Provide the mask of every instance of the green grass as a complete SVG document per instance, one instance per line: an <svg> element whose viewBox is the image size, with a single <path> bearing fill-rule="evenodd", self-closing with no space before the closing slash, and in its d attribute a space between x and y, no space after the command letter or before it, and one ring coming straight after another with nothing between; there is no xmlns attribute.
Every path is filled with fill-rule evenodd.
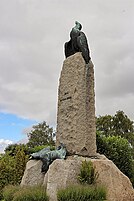
<svg viewBox="0 0 134 201"><path fill-rule="evenodd" d="M79 176L78 174L78 179L81 184L87 184L92 185L90 184L95 184L98 177L98 173L96 172L95 174L95 167L94 169L92 162L90 161L85 161L87 160L83 161L81 166Z"/></svg>
<svg viewBox="0 0 134 201"><path fill-rule="evenodd" d="M5 187L5 188L3 192L4 201L49 201L49 199L47 195L46 194L46 189L45 191L44 187L38 186L34 186L30 187L30 186L23 187L19 186L9 186Z"/></svg>
<svg viewBox="0 0 134 201"><path fill-rule="evenodd" d="M57 194L58 201L102 201L106 200L106 189L103 187L96 187L89 185L79 185L75 186L69 186L68 188L59 190Z"/></svg>
<svg viewBox="0 0 134 201"><path fill-rule="evenodd" d="M13 197L16 191L17 192L19 190L20 186L19 186L8 185L4 187L3 192L4 201L9 201L13 200Z"/></svg>

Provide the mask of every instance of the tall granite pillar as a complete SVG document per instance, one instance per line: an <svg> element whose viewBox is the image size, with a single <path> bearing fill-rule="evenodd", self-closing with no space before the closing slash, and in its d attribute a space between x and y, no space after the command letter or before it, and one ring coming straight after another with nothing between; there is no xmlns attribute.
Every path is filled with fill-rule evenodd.
<svg viewBox="0 0 134 201"><path fill-rule="evenodd" d="M67 58L64 62L63 67L61 73L59 84L58 99L57 125L56 142L57 146L61 143L65 144L69 154L76 154L84 156L96 156L96 137L95 114L95 105L94 82L94 75L93 64L91 60L90 60L89 64L85 64L85 62L80 52Z"/></svg>

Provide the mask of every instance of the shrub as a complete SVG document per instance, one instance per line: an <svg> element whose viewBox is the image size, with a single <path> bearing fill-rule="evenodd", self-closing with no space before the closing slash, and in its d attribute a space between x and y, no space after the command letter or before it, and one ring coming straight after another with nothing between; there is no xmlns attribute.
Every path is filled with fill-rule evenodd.
<svg viewBox="0 0 134 201"><path fill-rule="evenodd" d="M5 148L4 152L5 150L5 153L11 156L15 156L18 150L23 150L26 156L27 155L29 154L29 149L27 145L28 144L10 144Z"/></svg>
<svg viewBox="0 0 134 201"><path fill-rule="evenodd" d="M14 195L13 201L47 201L49 200L47 195L46 194L46 189L45 191L44 187L38 186L35 186L31 187L21 187Z"/></svg>
<svg viewBox="0 0 134 201"><path fill-rule="evenodd" d="M9 201L13 200L14 193L19 190L20 187L19 186L7 185L9 186L5 186L3 190L3 197L5 201Z"/></svg>
<svg viewBox="0 0 134 201"><path fill-rule="evenodd" d="M2 191L5 186L10 184L15 185L19 184L21 181L22 177L24 173L25 167L27 161L27 157L24 152L22 148L21 150L18 146L16 150L16 155L14 156L10 155L8 151L5 154L1 155L0 160L0 199L2 199Z"/></svg>
<svg viewBox="0 0 134 201"><path fill-rule="evenodd" d="M131 179L132 183L134 181L133 166L132 149L128 141L125 139L119 136L111 136L105 137L107 136L103 135L98 132L97 133L97 151L98 153L103 154L115 163L120 170L127 176ZM133 184L134 186L134 183Z"/></svg>
<svg viewBox="0 0 134 201"><path fill-rule="evenodd" d="M45 148L50 147L50 150L54 150L56 148L54 146L47 144L49 145L42 145L36 146L32 148L29 148L29 150L30 154L40 151Z"/></svg>
<svg viewBox="0 0 134 201"><path fill-rule="evenodd" d="M13 184L14 182L14 167L13 169L14 163L14 159L13 159L9 156L5 154L5 155L2 156L2 158L0 158L0 201L3 198L2 191L5 186L9 184Z"/></svg>
<svg viewBox="0 0 134 201"><path fill-rule="evenodd" d="M71 186L65 189L62 189L58 191L57 196L58 201L102 201L106 200L106 191L104 187L94 187L90 185L91 186L87 185L88 186L82 185L78 185L80 186Z"/></svg>
<svg viewBox="0 0 134 201"><path fill-rule="evenodd" d="M14 158L15 162L14 160L14 174L15 184L20 184L20 183L22 179L23 174L24 174L26 163L28 160L27 155L26 157L25 153L23 149L18 149L16 154Z"/></svg>
<svg viewBox="0 0 134 201"><path fill-rule="evenodd" d="M134 159L132 162L132 175L130 179L132 183L132 184L134 188Z"/></svg>
<svg viewBox="0 0 134 201"><path fill-rule="evenodd" d="M80 170L80 174L78 175L78 179L81 184L88 184L90 185L95 183L98 176L98 173L95 173L95 170L91 161L86 161L86 160L82 162L82 165Z"/></svg>

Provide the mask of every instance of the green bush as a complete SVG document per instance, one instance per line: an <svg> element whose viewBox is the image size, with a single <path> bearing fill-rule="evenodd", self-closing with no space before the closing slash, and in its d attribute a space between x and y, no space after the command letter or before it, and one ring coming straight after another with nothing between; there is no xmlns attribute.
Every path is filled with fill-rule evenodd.
<svg viewBox="0 0 134 201"><path fill-rule="evenodd" d="M50 150L54 150L55 148L56 147L51 145L47 144L49 145L42 145L36 146L32 148L29 148L30 155L31 154L37 152L45 148L50 147Z"/></svg>
<svg viewBox="0 0 134 201"><path fill-rule="evenodd" d="M13 197L16 191L17 192L19 190L20 186L7 185L9 186L5 186L3 190L3 197L5 201L9 201L13 200Z"/></svg>
<svg viewBox="0 0 134 201"><path fill-rule="evenodd" d="M13 195L13 200L11 201L48 201L49 199L47 195L46 194L46 189L45 191L44 187L38 186L34 186L32 187L22 187L18 190L20 191L15 192L14 197Z"/></svg>
<svg viewBox="0 0 134 201"><path fill-rule="evenodd" d="M25 168L28 158L23 149L23 147L21 150L19 146L17 148L16 146L15 156L11 155L10 154L8 150L5 154L1 155L0 160L0 201L2 198L2 190L5 186L10 184L15 185L20 184L22 177L24 173Z"/></svg>
<svg viewBox="0 0 134 201"><path fill-rule="evenodd" d="M3 155L0 159L0 201L3 198L2 191L5 186L9 184L13 184L14 182L14 159L8 155L4 154L6 155Z"/></svg>
<svg viewBox="0 0 134 201"><path fill-rule="evenodd" d="M78 176L78 179L81 184L88 184L90 185L95 183L98 176L97 172L96 174L95 171L95 170L91 161L85 161L87 160L83 161L81 166L80 173Z"/></svg>
<svg viewBox="0 0 134 201"><path fill-rule="evenodd" d="M98 131L97 134L97 151L98 153L103 154L115 163L120 170L127 176L129 177L132 182L134 181L133 166L132 149L127 139L121 138L123 137L115 136L111 136L105 137L107 136L100 134ZM133 184L134 186L134 183Z"/></svg>
<svg viewBox="0 0 134 201"><path fill-rule="evenodd" d="M132 175L130 179L133 185L134 188L134 159L132 162Z"/></svg>
<svg viewBox="0 0 134 201"><path fill-rule="evenodd" d="M84 186L86 185L80 185L78 186L71 186L65 189L62 189L57 192L57 197L58 201L102 201L106 200L106 191L104 187L94 187L90 185Z"/></svg>
<svg viewBox="0 0 134 201"><path fill-rule="evenodd" d="M25 154L25 155L29 155L29 149L27 145L28 144L10 144L5 148L4 152L5 150L5 153L11 156L15 156L16 155L18 150L23 150Z"/></svg>

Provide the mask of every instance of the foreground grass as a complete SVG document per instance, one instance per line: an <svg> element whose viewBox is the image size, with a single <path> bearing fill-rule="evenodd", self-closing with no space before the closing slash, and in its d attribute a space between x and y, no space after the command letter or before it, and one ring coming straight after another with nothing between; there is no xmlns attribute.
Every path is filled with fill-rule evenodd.
<svg viewBox="0 0 134 201"><path fill-rule="evenodd" d="M106 189L103 187L97 187L86 185L79 185L75 186L71 186L65 189L59 190L57 194L58 201L102 201L106 200Z"/></svg>

